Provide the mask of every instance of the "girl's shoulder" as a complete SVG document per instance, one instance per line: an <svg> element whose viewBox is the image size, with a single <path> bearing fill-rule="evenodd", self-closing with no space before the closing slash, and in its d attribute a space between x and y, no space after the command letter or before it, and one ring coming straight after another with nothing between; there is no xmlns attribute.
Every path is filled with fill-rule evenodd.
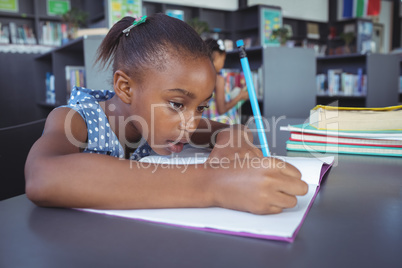
<svg viewBox="0 0 402 268"><path fill-rule="evenodd" d="M111 91L107 90L94 90L82 87L74 87L71 93L70 98L67 104L60 107L65 107L70 108L74 110L80 114L87 123L94 116L99 116L104 117L104 113L99 104L99 102L105 101L113 97L115 93Z"/></svg>
<svg viewBox="0 0 402 268"><path fill-rule="evenodd" d="M115 93L111 91L107 90L94 90L82 87L74 87L71 92L70 98L68 102L68 106L75 105L81 103L96 102L105 101L113 97Z"/></svg>

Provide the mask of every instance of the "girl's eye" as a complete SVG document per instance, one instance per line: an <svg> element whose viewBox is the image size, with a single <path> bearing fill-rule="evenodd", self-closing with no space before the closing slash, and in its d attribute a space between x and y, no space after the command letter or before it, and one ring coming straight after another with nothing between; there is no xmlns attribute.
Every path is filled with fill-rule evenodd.
<svg viewBox="0 0 402 268"><path fill-rule="evenodd" d="M204 110L209 108L208 104L207 106L198 106L197 108L197 112L202 113L204 111L206 111Z"/></svg>
<svg viewBox="0 0 402 268"><path fill-rule="evenodd" d="M169 102L169 103L174 110L181 110L184 106L183 104L175 102Z"/></svg>

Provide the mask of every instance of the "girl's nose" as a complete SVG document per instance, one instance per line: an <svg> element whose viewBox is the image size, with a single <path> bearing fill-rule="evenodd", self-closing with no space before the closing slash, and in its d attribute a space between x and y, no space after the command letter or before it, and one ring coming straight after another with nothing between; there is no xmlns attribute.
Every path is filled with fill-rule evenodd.
<svg viewBox="0 0 402 268"><path fill-rule="evenodd" d="M190 113L185 113L185 115L182 119L182 121L180 124L180 129L191 133L195 131L198 125L198 120L199 122L200 118L197 118L194 114L189 112Z"/></svg>

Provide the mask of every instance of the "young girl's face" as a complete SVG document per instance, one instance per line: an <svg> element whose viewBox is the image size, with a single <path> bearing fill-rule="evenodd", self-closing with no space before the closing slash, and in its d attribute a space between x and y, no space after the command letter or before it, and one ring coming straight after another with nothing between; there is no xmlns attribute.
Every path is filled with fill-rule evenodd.
<svg viewBox="0 0 402 268"><path fill-rule="evenodd" d="M198 126L203 111L206 107L211 96L215 85L216 74L212 63L207 57L202 59L181 61L173 59L168 62L165 71L151 70L147 70L140 88L136 88L133 92L131 109L133 114L141 120L134 120L134 126L148 142L154 151L161 155L166 155L179 152L183 149L183 145L189 141L192 134Z"/></svg>

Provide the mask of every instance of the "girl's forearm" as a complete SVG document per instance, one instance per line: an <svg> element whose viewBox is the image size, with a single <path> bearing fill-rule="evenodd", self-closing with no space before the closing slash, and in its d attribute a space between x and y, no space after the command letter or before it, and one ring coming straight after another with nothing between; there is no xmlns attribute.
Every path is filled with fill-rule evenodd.
<svg viewBox="0 0 402 268"><path fill-rule="evenodd" d="M236 106L238 102L242 100L240 94L233 99L232 99L228 102L224 102L223 109L219 109L221 106L218 107L218 110L219 114L223 114L227 112L231 109Z"/></svg>
<svg viewBox="0 0 402 268"><path fill-rule="evenodd" d="M79 207L109 209L129 209L152 208L185 207L207 207L213 205L213 198L209 189L212 176L208 175L209 169L201 165L162 165L142 163L136 161L124 160L108 156L82 153L48 158L38 159L31 161L30 165L34 165L29 170L36 170L27 175L27 182L26 191L29 198L38 205L43 206L70 207Z"/></svg>

